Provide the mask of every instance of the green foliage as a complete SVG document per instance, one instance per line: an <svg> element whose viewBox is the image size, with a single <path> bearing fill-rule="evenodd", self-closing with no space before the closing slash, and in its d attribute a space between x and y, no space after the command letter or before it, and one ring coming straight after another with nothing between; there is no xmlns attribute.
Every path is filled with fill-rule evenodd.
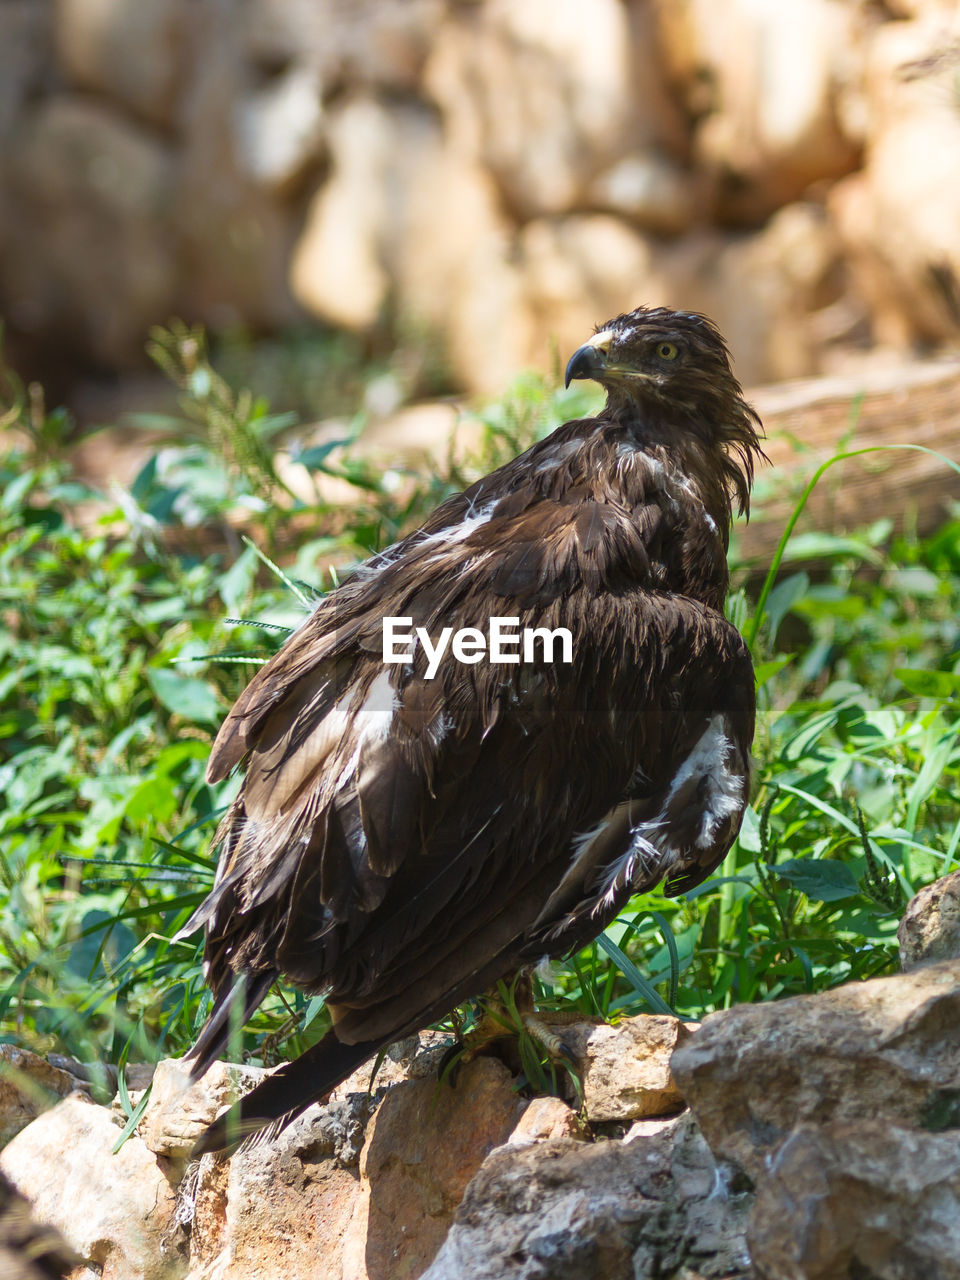
<svg viewBox="0 0 960 1280"><path fill-rule="evenodd" d="M196 939L172 940L213 879L210 839L237 781L208 786L203 769L216 726L253 671L346 565L412 528L437 501L567 419L595 407L595 393L529 378L484 414L485 442L475 458L427 477L380 475L352 446L363 415L333 444L313 445L262 399L236 389L212 368L201 332L173 324L153 334L151 350L180 390L179 416L144 423L168 434L127 493L95 494L76 479L64 457L73 424L5 372L0 410L7 441L0 466L0 1037L89 1059L149 1058L185 1050L208 1008ZM926 882L960 865L960 518L930 539L893 535L888 521L843 537L795 533L762 587L745 574L728 607L755 650L760 702L753 797L743 830L721 873L682 897L639 896L598 941L539 982L540 1002L610 1016L653 1008L695 1017L738 1001L771 999L893 970L897 917L904 901ZM269 1062L300 1051L326 1029L323 1001L278 988L237 1042L237 1051ZM358 500L350 510L292 494L277 463L280 445L313 476L351 480ZM814 557L825 567L815 580L788 565ZM524 1061L531 1079L540 1071L528 1044ZM275 572L257 546L286 567Z"/></svg>

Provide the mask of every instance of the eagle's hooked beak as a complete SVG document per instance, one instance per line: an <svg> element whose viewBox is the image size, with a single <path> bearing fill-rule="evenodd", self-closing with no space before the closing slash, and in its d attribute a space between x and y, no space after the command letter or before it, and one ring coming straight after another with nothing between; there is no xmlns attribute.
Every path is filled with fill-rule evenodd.
<svg viewBox="0 0 960 1280"><path fill-rule="evenodd" d="M607 352L613 335L608 329L594 335L589 341L578 348L571 357L565 371L565 387L569 387L571 380L594 379L607 368Z"/></svg>

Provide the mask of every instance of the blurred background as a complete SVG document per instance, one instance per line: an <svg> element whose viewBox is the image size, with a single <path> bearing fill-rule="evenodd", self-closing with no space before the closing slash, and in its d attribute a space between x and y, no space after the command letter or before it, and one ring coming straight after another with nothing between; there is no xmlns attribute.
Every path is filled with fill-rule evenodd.
<svg viewBox="0 0 960 1280"><path fill-rule="evenodd" d="M141 0L3 0L0 4L0 300L7 360L90 423L154 396L144 350L148 327L173 315L207 326L228 369L249 363L276 407L322 417L356 401L378 360L374 410L441 393L497 396L520 368L549 369L599 322L640 302L706 310L720 323L746 384L861 368L863 361L956 343L960 324L960 18L949 0Z"/></svg>

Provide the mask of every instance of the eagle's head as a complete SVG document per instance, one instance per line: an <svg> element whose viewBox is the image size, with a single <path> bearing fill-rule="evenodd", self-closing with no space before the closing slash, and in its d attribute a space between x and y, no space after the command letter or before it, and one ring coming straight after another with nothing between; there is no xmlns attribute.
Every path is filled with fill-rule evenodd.
<svg viewBox="0 0 960 1280"><path fill-rule="evenodd" d="M592 379L604 387L608 394L607 415L635 419L646 432L719 451L719 466L741 511L747 510L755 460L762 457L759 417L744 398L742 388L732 371L728 349L721 334L710 319L699 313L640 307L600 325L593 337L574 352L566 368L565 385L576 379Z"/></svg>

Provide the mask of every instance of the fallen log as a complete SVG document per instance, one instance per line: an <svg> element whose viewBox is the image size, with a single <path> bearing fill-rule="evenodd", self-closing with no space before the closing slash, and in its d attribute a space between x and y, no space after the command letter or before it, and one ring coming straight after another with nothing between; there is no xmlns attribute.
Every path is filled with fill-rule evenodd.
<svg viewBox="0 0 960 1280"><path fill-rule="evenodd" d="M940 527L960 500L960 474L933 453L888 446L918 445L960 463L960 359L908 363L866 370L853 375L805 379L753 389L747 395L763 418L768 438L766 449L772 467L762 470L756 483L754 515L748 525L738 525L736 533L739 558L761 565L770 560L802 489L821 465L836 454L871 448L878 450L837 463L827 471L809 498L796 531L818 530L839 533L861 528L885 516L893 519L896 527L915 526L922 535Z"/></svg>

